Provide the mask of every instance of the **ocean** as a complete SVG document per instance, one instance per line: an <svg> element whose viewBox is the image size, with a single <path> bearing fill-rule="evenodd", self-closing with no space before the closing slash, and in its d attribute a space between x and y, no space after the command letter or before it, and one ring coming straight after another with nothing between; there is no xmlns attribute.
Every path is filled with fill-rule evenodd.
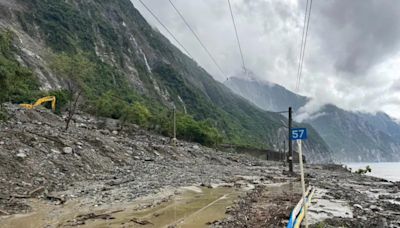
<svg viewBox="0 0 400 228"><path fill-rule="evenodd" d="M383 162L381 163L346 163L345 165L353 169L352 170L352 171L356 171L360 168L366 169L365 168L368 164L371 168L373 172L366 174L368 175L377 177L385 179L391 181L400 181L400 162Z"/></svg>

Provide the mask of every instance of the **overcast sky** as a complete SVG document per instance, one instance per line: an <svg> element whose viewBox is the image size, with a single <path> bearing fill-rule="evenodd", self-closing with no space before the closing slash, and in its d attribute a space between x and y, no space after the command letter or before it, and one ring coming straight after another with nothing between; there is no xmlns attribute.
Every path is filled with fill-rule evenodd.
<svg viewBox="0 0 400 228"><path fill-rule="evenodd" d="M298 93L315 98L309 108L314 109L325 103L332 103L347 110L384 111L400 120L400 0L314 0L313 5L301 84ZM283 85L292 91L296 91L296 77L304 13L306 0L231 0L247 67L262 79ZM219 81L225 80L227 76L241 72L241 62L230 15L227 0L173 0L221 66L225 74L221 74L181 20L167 0L143 0L175 35L178 39L189 51L197 62ZM166 36L171 38L166 32L150 15L137 0L131 0L148 21Z"/></svg>

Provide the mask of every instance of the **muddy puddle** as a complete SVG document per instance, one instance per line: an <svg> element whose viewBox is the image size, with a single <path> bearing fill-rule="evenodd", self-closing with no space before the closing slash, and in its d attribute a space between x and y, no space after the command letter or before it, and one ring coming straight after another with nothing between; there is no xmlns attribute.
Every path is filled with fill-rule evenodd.
<svg viewBox="0 0 400 228"><path fill-rule="evenodd" d="M149 205L154 204L155 200L150 198L136 201L130 204L99 209L90 207L85 207L83 203L78 201L70 201L62 206L51 205L39 200L32 201L31 205L34 210L32 214L18 215L14 215L7 217L0 218L0 227L10 228L71 227L138 227L171 227L208 227L208 223L224 218L227 207L233 205L233 201L244 191L229 187L208 188L190 187L180 189L179 193L174 195L168 200L161 201L154 206L144 209L137 209L142 205Z"/></svg>

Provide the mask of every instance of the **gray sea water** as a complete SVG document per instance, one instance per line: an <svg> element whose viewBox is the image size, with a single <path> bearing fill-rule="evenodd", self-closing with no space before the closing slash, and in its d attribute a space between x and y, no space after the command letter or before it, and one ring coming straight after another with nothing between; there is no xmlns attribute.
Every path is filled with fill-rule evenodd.
<svg viewBox="0 0 400 228"><path fill-rule="evenodd" d="M365 169L365 168L368 164L371 168L373 172L366 174L368 175L386 179L386 180L393 181L400 181L400 162L383 162L381 163L350 163L344 164L349 167L354 171L355 171L361 168Z"/></svg>

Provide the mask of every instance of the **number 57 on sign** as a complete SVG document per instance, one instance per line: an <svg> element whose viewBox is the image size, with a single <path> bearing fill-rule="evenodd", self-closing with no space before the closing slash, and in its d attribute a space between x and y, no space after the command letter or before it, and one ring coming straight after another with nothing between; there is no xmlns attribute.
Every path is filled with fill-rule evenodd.
<svg viewBox="0 0 400 228"><path fill-rule="evenodd" d="M289 139L294 140L303 140L307 139L307 129L305 128L292 128L291 131L291 138Z"/></svg>

